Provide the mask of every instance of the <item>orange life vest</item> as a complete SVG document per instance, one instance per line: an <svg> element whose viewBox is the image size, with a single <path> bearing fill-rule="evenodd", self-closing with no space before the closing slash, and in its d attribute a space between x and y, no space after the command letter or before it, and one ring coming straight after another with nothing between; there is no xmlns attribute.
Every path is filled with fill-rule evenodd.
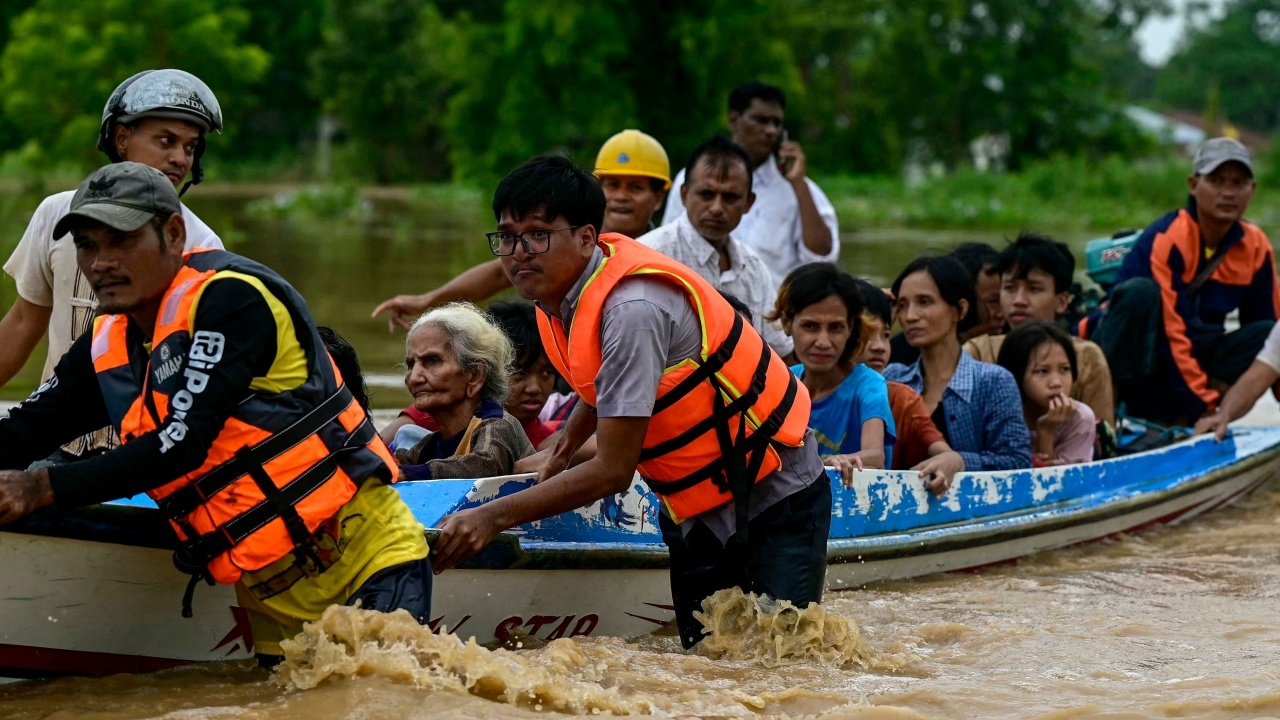
<svg viewBox="0 0 1280 720"><path fill-rule="evenodd" d="M198 577L234 584L245 571L257 571L306 544L322 523L331 518L355 495L359 484L374 474L391 483L396 465L365 412L346 387L319 336L302 297L285 281L263 265L220 250L190 252L163 299L148 353L139 331L130 332L128 315L107 315L94 320L92 355L96 373L113 424L125 444L170 422L159 437L163 448L182 441L187 429L181 417L208 380L204 371L217 365L224 351L221 334L191 330L194 305L202 287L220 272L232 271L257 278L287 309L307 359L308 377L301 386L279 393L249 391L220 431L199 468L148 493L165 513L180 539L174 564L194 576L184 603L184 615L189 615L190 594Z"/></svg>
<svg viewBox="0 0 1280 720"><path fill-rule="evenodd" d="M740 540L745 539L746 503L751 486L781 466L774 443L792 447L802 446L810 415L810 400L807 390L748 322L744 321L708 282L685 266L620 234L602 234L598 244L606 257L580 293L568 335L559 318L540 311L538 318L541 337L551 361L588 405L597 405L595 379L602 363L600 328L605 299L620 281L631 276L653 277L670 283L685 294L701 323L701 345L699 356L666 369L661 380L637 470L663 501L672 517L679 522L735 500Z"/></svg>

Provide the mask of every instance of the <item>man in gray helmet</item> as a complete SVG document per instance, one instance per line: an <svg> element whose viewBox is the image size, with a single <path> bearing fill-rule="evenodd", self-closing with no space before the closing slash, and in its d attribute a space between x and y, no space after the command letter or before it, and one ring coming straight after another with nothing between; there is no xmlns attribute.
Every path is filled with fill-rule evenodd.
<svg viewBox="0 0 1280 720"><path fill-rule="evenodd" d="M48 353L41 380L49 379L56 364L78 336L90 327L97 306L93 288L77 268L75 246L68 240L59 243L51 235L56 221L68 212L74 192L69 190L47 197L35 211L23 236L3 269L16 281L18 297L0 322L0 387L8 383L26 362L44 334L49 334ZM140 72L120 84L110 96L103 111L97 146L112 162L135 161L161 170L177 189L190 174L189 186L203 179L201 163L206 134L223 130L222 114L216 98L205 83L189 73L174 68ZM187 248L223 248L220 238L185 206L181 207L187 231ZM71 443L64 450L76 456L110 445L110 433L98 432Z"/></svg>

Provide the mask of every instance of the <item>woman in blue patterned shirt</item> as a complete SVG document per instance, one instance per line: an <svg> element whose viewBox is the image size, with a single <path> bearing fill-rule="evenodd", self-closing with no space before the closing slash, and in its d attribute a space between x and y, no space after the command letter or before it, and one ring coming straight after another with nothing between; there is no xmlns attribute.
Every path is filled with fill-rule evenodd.
<svg viewBox="0 0 1280 720"><path fill-rule="evenodd" d="M967 471L1002 470L1032 467L1029 432L1024 420L1019 389L1014 377L1001 366L977 362L962 351L959 336L977 321L974 284L962 265L952 257L917 257L898 277L892 285L896 317L909 343L921 351L921 358L911 365L891 364L884 372L886 380L902 382L921 394L936 426L963 459Z"/></svg>

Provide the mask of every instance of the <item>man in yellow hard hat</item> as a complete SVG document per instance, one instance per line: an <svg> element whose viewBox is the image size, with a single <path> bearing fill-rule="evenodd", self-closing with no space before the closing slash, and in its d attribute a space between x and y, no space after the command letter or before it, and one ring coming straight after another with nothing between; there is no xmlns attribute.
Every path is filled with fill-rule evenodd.
<svg viewBox="0 0 1280 720"><path fill-rule="evenodd" d="M655 228L652 221L671 185L670 163L666 151L655 138L638 130L628 129L614 135L603 144L597 156L594 174L599 180L607 201L602 232L613 232L636 238ZM389 329L409 328L414 319L430 308L456 301L481 302L512 286L499 260L495 259L473 267L438 288L419 295L399 295L380 304L373 312L373 318L390 312Z"/></svg>

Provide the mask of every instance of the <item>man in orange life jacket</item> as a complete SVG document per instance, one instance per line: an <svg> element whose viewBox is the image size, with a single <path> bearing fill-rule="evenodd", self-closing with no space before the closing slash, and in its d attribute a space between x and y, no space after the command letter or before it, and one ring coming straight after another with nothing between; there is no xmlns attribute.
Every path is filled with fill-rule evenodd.
<svg viewBox="0 0 1280 720"><path fill-rule="evenodd" d="M1190 425L1217 406L1222 393L1236 383L1258 353L1280 313L1280 292L1272 247L1264 231L1243 219L1256 188L1250 152L1237 141L1223 136L1206 141L1197 151L1188 185L1190 196L1186 207L1163 216L1146 229L1124 261L1108 300L1108 307L1079 323L1079 334L1096 342L1106 354L1117 388L1117 400L1125 403L1130 414L1171 425ZM1224 319L1238 310L1240 328L1228 334Z"/></svg>
<svg viewBox="0 0 1280 720"><path fill-rule="evenodd" d="M478 551L503 529L576 509L628 489L636 469L662 499L661 528L671 555L671 586L681 640L689 648L704 635L693 614L714 591L735 586L805 606L822 598L832 495L809 424L809 394L757 333L693 270L620 234L597 235L606 203L596 179L560 156L532 159L511 172L499 185L492 205L499 229L487 238L521 296L538 301L541 336L549 357L582 398L532 488L444 518L433 554L437 573ZM574 450L595 432L597 456L566 470Z"/></svg>
<svg viewBox="0 0 1280 720"><path fill-rule="evenodd" d="M428 621L431 575L423 529L392 487L396 465L326 351L304 301L288 283L264 266L221 250L184 253L185 227L176 189L159 170L126 161L99 169L81 185L52 236L72 235L79 268L91 282L102 313L59 362L52 378L0 423L0 524L10 523L39 508L89 505L146 492L155 500L179 536L174 565L192 575L182 607L188 617L197 580L235 583L239 603L250 611L256 650L265 661L282 654L280 644L333 603L348 603L385 611L404 607L421 622ZM28 472L19 471L69 439L110 423L120 435L122 447L83 461Z"/></svg>

